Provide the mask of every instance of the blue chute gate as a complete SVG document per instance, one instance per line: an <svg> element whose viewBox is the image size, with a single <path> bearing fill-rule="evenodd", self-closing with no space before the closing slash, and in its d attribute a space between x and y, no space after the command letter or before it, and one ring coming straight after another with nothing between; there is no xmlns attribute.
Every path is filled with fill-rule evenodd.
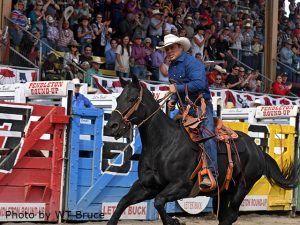
<svg viewBox="0 0 300 225"><path fill-rule="evenodd" d="M107 136L104 131L104 125L110 115L102 109L74 109L72 117L70 133L69 160L67 178L67 184L66 205L63 217L68 220L105 220L110 218L117 204L120 200L129 190L133 183L138 178L137 169L138 161L133 161L136 146L141 145L138 143L133 143L124 151L122 151L126 145L130 142L129 136L116 140L112 137ZM152 201L147 201L128 207L121 218L126 219L152 220L157 219L157 214Z"/></svg>

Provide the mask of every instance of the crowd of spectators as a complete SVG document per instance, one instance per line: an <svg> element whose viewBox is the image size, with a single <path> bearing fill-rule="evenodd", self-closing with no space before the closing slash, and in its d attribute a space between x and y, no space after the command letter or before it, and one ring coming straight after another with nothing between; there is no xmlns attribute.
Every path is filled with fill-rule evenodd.
<svg viewBox="0 0 300 225"><path fill-rule="evenodd" d="M264 49L264 20L265 0L245 0L241 1L233 0L67 0L63 1L49 0L16 0L11 15L11 20L16 24L9 29L13 46L26 49L30 60L35 60L38 56L37 39L30 37L20 27L28 30L57 51L64 52L64 69L70 71L68 79L76 78L77 70L70 63L77 65L87 71L91 71L101 75L98 68L113 70L120 76L127 77L134 74L141 78L151 75L152 80L165 81L169 62L164 51L156 50L156 47L163 45L163 37L167 34L173 34L191 39L192 47L188 52L202 62L215 61L220 62L219 66L206 63L209 83L212 87L259 92L261 91L262 77L258 75L262 67L262 53ZM295 82L300 75L294 72L300 69L300 5L293 0L289 0L290 15L284 11L284 1L280 0L279 18L278 53L280 61L287 66L280 65L280 74L285 73L289 82ZM90 84L90 75L86 77L82 75L77 78ZM43 52L48 60L49 49L45 48ZM97 56L94 60L92 56Z"/></svg>

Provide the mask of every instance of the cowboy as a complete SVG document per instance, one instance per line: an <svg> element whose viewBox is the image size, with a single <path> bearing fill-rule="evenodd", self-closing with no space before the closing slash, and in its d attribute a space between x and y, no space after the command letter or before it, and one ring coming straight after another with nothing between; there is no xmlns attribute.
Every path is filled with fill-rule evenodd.
<svg viewBox="0 0 300 225"><path fill-rule="evenodd" d="M177 101L178 101L176 91L185 105L185 90L187 85L188 94L191 101L195 102L199 95L202 95L206 104L206 118L202 124L205 129L206 130L202 132L203 138L209 137L214 131L213 108L211 100L211 97L205 72L205 65L194 57L187 54L186 52L190 49L191 45L189 39L182 37L178 37L172 34L169 34L164 37L164 46L156 48L165 51L167 56L171 62L168 72L170 80L174 80L174 84L169 85L169 90L174 94L168 104L168 109L173 110ZM217 148L215 139L212 138L205 142L205 146L209 168L214 176L217 176L218 167L217 162ZM211 182L208 176L204 176L200 186L202 188L208 188L211 186ZM192 111L191 114L195 114L197 113Z"/></svg>
<svg viewBox="0 0 300 225"><path fill-rule="evenodd" d="M74 85L74 94L72 100L72 107L75 108L95 108L93 104L91 103L89 99L84 96L84 95L80 93L80 88L82 84L81 84L79 79L78 78L74 78L72 81L72 82Z"/></svg>
<svg viewBox="0 0 300 225"><path fill-rule="evenodd" d="M99 56L94 56L90 63L91 63L91 67L86 73L84 80L84 82L88 84L88 86L93 87L97 87L95 86L97 85L93 84L92 79L93 75L96 76L102 76L102 73L100 69L100 65L104 63Z"/></svg>

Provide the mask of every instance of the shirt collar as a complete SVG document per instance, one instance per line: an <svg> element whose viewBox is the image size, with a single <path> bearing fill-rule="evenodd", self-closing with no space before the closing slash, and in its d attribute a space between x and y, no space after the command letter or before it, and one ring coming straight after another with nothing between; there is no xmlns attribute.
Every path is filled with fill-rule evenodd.
<svg viewBox="0 0 300 225"><path fill-rule="evenodd" d="M180 56L176 59L176 63L177 61L180 62L184 61L186 57L186 53L183 51Z"/></svg>

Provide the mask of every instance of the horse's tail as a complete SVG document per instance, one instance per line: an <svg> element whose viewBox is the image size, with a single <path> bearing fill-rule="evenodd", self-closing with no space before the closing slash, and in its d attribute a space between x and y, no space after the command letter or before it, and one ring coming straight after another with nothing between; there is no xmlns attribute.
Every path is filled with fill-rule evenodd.
<svg viewBox="0 0 300 225"><path fill-rule="evenodd" d="M266 163L265 168L265 173L264 173L269 181L272 185L275 184L284 189L291 189L296 188L299 182L299 176L300 166L291 162L290 164L285 167L283 172L281 172L279 167L276 162L271 156L266 153L263 152Z"/></svg>

